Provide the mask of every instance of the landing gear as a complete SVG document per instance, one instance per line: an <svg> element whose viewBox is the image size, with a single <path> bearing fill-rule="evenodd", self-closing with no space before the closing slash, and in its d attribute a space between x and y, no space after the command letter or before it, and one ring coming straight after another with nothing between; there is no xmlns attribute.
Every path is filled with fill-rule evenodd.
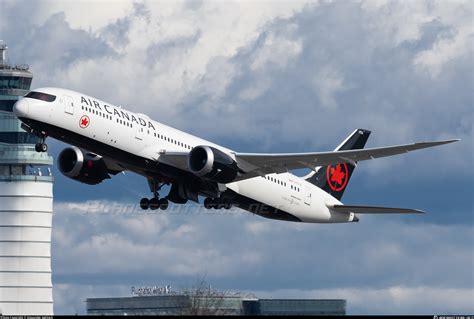
<svg viewBox="0 0 474 319"><path fill-rule="evenodd" d="M159 198L159 194L158 192L164 184L161 184L161 186L158 182L149 179L149 181L150 187L153 193L153 197L150 199L146 198L142 198L140 202L140 207L144 210L150 209L151 210L157 210L158 208L162 210L166 210L168 208L169 204L168 200L165 198Z"/></svg>
<svg viewBox="0 0 474 319"><path fill-rule="evenodd" d="M36 142L35 148L36 152L47 152L48 148L47 144L45 143L46 137L47 137L46 132L42 131L40 132L35 132L35 134L39 136L39 140L37 144Z"/></svg>
<svg viewBox="0 0 474 319"><path fill-rule="evenodd" d="M157 210L158 208L162 210L166 210L167 209L169 205L169 201L165 198L163 198L159 199L158 197L154 197L150 199L146 198L142 198L140 201L140 207L144 210L150 209L151 210Z"/></svg>
<svg viewBox="0 0 474 319"><path fill-rule="evenodd" d="M218 198L214 199L210 198L206 198L204 201L204 207L207 209L212 209L210 208L219 209L223 208L225 209L229 209L232 207L232 203L229 199L223 198Z"/></svg>
<svg viewBox="0 0 474 319"><path fill-rule="evenodd" d="M48 148L47 144L43 143L37 143L35 146L36 153L37 152L47 152Z"/></svg>
<svg viewBox="0 0 474 319"><path fill-rule="evenodd" d="M36 152L47 152L48 148L47 144L45 142L47 136L48 136L46 131L38 130L39 129L34 129L23 122L20 127L29 133L36 135L39 139L37 144L36 142L35 148Z"/></svg>

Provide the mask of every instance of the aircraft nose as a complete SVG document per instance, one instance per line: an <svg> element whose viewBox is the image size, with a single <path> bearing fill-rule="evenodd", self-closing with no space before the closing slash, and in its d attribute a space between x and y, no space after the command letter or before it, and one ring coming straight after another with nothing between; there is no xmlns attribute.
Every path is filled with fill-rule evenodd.
<svg viewBox="0 0 474 319"><path fill-rule="evenodd" d="M29 104L27 99L26 98L22 98L14 104L13 109L13 111L17 117L26 117L29 111Z"/></svg>

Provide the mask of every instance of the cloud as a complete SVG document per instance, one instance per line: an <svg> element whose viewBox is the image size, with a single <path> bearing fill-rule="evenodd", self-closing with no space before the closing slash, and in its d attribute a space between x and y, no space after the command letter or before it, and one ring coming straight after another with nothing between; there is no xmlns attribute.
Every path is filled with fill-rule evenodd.
<svg viewBox="0 0 474 319"><path fill-rule="evenodd" d="M361 185L348 190L345 200L354 203L379 203L410 207L415 202L431 213L422 217L376 216L351 225L307 225L269 221L235 209L225 214L212 214L194 206L173 206L165 213L144 213L126 200L136 200L148 192L145 180L126 174L93 188L57 176L53 239L53 261L56 307L58 313L83 312L85 297L128 294L130 284L168 282L187 287L204 274L217 287L273 295L346 297L352 313L472 313L472 232L472 142L472 5L468 2L417 1L408 3L372 1L348 2L229 3L211 2L58 2L2 1L0 5L0 32L15 62L28 62L35 76L33 87L50 85L71 88L148 115L162 122L241 151L281 152L331 150L357 126L373 130L368 147L423 140L461 138L462 142L395 158L360 163L352 183ZM54 151L62 143L51 143ZM85 203L84 198L100 199Z"/></svg>
<svg viewBox="0 0 474 319"><path fill-rule="evenodd" d="M314 85L317 92L319 96L320 103L323 108L332 108L337 107L337 103L334 96L344 89L344 79L340 75L337 70L332 69L329 67L325 67L318 71L316 76L314 80Z"/></svg>
<svg viewBox="0 0 474 319"><path fill-rule="evenodd" d="M250 292L275 293L274 297L295 289L286 297L308 296L348 298L355 312L384 312L391 313L417 311L436 312L441 309L429 299L438 300L451 291L465 291L472 288L474 281L472 277L472 225L404 224L383 216L362 219L359 224L331 225L301 224L267 220L239 210L224 211L211 213L195 205L178 206L168 213L146 213L127 203L101 201L105 211L96 210L97 202L80 204L94 208L77 210L78 203L55 203L53 247L54 281L60 288L68 284L73 296L87 286L121 285L123 293L131 285L139 283L170 283L174 286L187 286L203 275L215 286L227 290L241 290ZM461 300L445 299L443 309L450 312L461 304L461 310L469 312L470 308ZM392 299L386 308L377 303L367 303L361 296L369 296L378 292L381 300ZM80 298L117 294L112 287L99 293L97 290L86 290ZM61 313L77 310L58 303L56 310ZM418 305L411 297L424 291L425 295L416 299L424 301Z"/></svg>

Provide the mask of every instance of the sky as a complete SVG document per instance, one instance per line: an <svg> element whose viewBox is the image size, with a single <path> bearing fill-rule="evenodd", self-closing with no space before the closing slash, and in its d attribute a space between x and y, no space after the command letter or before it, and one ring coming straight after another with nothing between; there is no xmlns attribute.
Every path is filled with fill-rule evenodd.
<svg viewBox="0 0 474 319"><path fill-rule="evenodd" d="M419 208L428 213L421 216L363 216L359 223L335 225L302 224L268 220L237 209L212 213L196 205L174 206L164 212L143 212L136 206L140 198L150 196L146 180L129 172L95 186L83 185L64 176L55 168L52 262L55 308L57 314L86 313L85 298L130 295L131 285L171 285L176 288L190 287L203 277L218 290L251 292L260 297L285 298L346 298L348 314L473 314L474 282L473 153L472 125L474 97L473 5L468 1L236 1L0 1L0 38L8 44L11 63L28 63L34 75L33 88L52 86L72 89L149 116L158 121L242 152L302 152L331 150L357 127L372 130L367 147L431 140L461 138L457 143L398 156L359 163L343 197L344 204ZM55 157L67 144L49 140L50 152Z"/></svg>

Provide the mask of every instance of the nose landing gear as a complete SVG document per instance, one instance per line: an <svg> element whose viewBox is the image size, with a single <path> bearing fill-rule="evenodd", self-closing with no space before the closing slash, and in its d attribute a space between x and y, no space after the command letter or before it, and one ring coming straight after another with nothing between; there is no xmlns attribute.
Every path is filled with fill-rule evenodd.
<svg viewBox="0 0 474 319"><path fill-rule="evenodd" d="M38 152L47 152L48 148L47 144L46 143L42 143L40 142L35 145L35 151Z"/></svg>
<svg viewBox="0 0 474 319"><path fill-rule="evenodd" d="M48 148L47 144L45 143L46 137L47 137L46 132L42 131L40 132L34 132L39 138L39 140L37 144L36 142L35 148L36 152L47 152Z"/></svg>

